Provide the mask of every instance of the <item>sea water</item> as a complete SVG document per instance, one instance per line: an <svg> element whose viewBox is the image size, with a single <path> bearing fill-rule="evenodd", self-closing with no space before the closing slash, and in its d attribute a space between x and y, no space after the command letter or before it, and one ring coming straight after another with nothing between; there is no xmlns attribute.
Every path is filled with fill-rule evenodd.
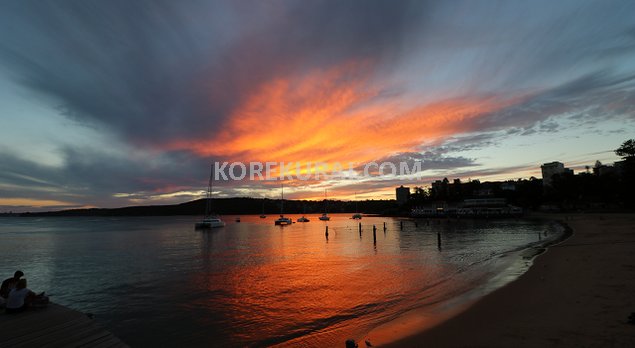
<svg viewBox="0 0 635 348"><path fill-rule="evenodd" d="M317 216L306 216L312 221L288 226L273 226L275 217L242 216L239 223L231 216L224 216L227 227L204 231L194 230L195 217L0 217L0 275L5 278L22 269L32 290L49 294L52 301L94 315L97 321L131 346L263 346L280 345L307 347L343 346L345 339L361 337L372 329L415 309L438 314L460 304L459 299L481 295L508 282L524 271L515 252L559 237L562 232L556 224L518 219L492 220L418 220L366 216L361 220L350 220L350 214L334 214L329 222L319 221Z"/></svg>

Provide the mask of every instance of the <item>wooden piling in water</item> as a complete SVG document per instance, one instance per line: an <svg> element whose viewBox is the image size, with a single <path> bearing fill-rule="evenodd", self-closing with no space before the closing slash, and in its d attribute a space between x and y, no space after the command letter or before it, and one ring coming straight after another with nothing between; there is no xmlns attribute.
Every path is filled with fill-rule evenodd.
<svg viewBox="0 0 635 348"><path fill-rule="evenodd" d="M386 222L384 222L383 225L383 230L385 234L387 230L386 226Z"/></svg>
<svg viewBox="0 0 635 348"><path fill-rule="evenodd" d="M329 230L328 225L327 225L325 229L325 235L328 240L328 238L329 233L328 230Z"/></svg>
<svg viewBox="0 0 635 348"><path fill-rule="evenodd" d="M400 230L403 230L403 221L404 220L400 221Z"/></svg>
<svg viewBox="0 0 635 348"><path fill-rule="evenodd" d="M438 241L438 249L441 250L441 235L439 231L437 234L438 239L437 237Z"/></svg>
<svg viewBox="0 0 635 348"><path fill-rule="evenodd" d="M375 245L376 243L376 227L377 226L373 225L373 239Z"/></svg>

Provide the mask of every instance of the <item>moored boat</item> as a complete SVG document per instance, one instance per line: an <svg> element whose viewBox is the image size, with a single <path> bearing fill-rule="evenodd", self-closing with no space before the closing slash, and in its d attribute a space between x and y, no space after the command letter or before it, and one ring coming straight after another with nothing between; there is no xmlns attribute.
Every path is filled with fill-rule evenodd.
<svg viewBox="0 0 635 348"><path fill-rule="evenodd" d="M195 223L195 228L200 229L225 227L225 222L224 222L217 216L207 216L209 217L205 217L202 221L198 222Z"/></svg>
<svg viewBox="0 0 635 348"><path fill-rule="evenodd" d="M324 221L329 221L330 219L330 217L325 213L323 213L319 218L319 220Z"/></svg>
<svg viewBox="0 0 635 348"><path fill-rule="evenodd" d="M213 178L213 166L211 169L208 187L206 195L206 203L205 214L204 218L200 221L195 223L195 229L204 229L224 227L225 224L218 215L212 213L212 200Z"/></svg>
<svg viewBox="0 0 635 348"><path fill-rule="evenodd" d="M261 212L260 218L263 219L267 217L265 214L265 198L263 198L262 207L262 214Z"/></svg>
<svg viewBox="0 0 635 348"><path fill-rule="evenodd" d="M325 189L324 210L325 211L319 218L319 220L324 221L329 221L330 219L330 218L327 213L327 192Z"/></svg>
<svg viewBox="0 0 635 348"><path fill-rule="evenodd" d="M355 194L355 199L356 213L352 215L352 219L362 219L362 213L361 215L358 211L358 203L356 193Z"/></svg>
<svg viewBox="0 0 635 348"><path fill-rule="evenodd" d="M289 225L293 223L292 219L286 217L285 218L283 214L284 200L284 193L283 186L281 183L281 208L280 217L274 221L274 224L283 226L284 225Z"/></svg>
<svg viewBox="0 0 635 348"><path fill-rule="evenodd" d="M274 224L277 225L289 225L293 223L293 221L289 218L285 217L282 215L280 215L280 217L274 221Z"/></svg>

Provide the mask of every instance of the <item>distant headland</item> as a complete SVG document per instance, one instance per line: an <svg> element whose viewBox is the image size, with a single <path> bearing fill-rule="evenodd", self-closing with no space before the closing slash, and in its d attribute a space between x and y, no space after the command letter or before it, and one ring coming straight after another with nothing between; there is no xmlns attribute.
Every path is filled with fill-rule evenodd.
<svg viewBox="0 0 635 348"><path fill-rule="evenodd" d="M187 215L202 215L205 210L205 198L177 204L165 205L131 206L116 208L96 208L72 209L56 211L15 213L0 213L0 216L130 216L164 216ZM280 199L238 197L236 198L213 198L214 213L223 215L256 214L278 214L280 210ZM357 208L355 201L328 200L328 213L351 213L357 210L366 214L395 214L399 212L396 200L365 200L357 202ZM294 200L284 199L284 209L286 214L313 214L322 213L324 208L324 201Z"/></svg>

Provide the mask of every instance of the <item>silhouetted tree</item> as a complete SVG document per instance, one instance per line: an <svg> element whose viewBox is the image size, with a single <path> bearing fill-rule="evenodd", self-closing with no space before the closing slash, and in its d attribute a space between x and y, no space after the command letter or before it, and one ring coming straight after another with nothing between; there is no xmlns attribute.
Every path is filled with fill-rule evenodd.
<svg viewBox="0 0 635 348"><path fill-rule="evenodd" d="M624 142L619 148L615 150L615 153L623 158L623 162L619 166L621 173L620 193L627 206L635 207L635 180L632 179L635 178L635 139L631 139Z"/></svg>
<svg viewBox="0 0 635 348"><path fill-rule="evenodd" d="M428 196L428 192L422 187L415 187L410 197L409 207L413 207L418 206L423 204L427 202Z"/></svg>
<svg viewBox="0 0 635 348"><path fill-rule="evenodd" d="M615 151L616 154L626 160L631 159L635 159L635 139L630 139L628 140L627 140L617 149Z"/></svg>

